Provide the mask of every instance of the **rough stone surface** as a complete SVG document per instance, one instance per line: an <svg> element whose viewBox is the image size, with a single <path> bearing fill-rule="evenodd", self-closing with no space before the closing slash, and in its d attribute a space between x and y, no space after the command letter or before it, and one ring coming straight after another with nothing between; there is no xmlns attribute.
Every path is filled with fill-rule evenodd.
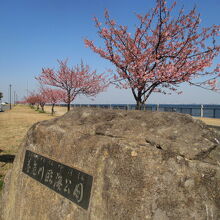
<svg viewBox="0 0 220 220"><path fill-rule="evenodd" d="M220 136L203 123L189 116L176 113L172 113L106 110L98 109L76 109L59 118L35 124L28 132L14 163L13 169L7 174L5 187L1 203L2 220L80 220L84 219L99 220L177 220L220 220ZM22 168L26 149L37 153L90 174L94 177L89 209L84 210L65 198L24 174Z"/></svg>

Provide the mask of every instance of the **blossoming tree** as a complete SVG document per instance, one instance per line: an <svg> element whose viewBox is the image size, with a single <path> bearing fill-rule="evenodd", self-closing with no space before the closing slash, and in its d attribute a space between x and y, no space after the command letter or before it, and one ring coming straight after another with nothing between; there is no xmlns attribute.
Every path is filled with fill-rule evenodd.
<svg viewBox="0 0 220 220"><path fill-rule="evenodd" d="M45 88L43 88L43 92L45 96L47 99L47 103L53 104L52 105L51 112L52 116L55 112L54 109L55 104L59 102L63 101L64 97L65 99L66 94L63 90L59 89Z"/></svg>
<svg viewBox="0 0 220 220"><path fill-rule="evenodd" d="M39 102L38 96L34 93L32 91L31 94L29 96L25 97L24 103L27 103L31 106L35 106L34 105ZM39 107L40 106L36 107L39 108Z"/></svg>
<svg viewBox="0 0 220 220"><path fill-rule="evenodd" d="M67 66L67 60L63 61L58 61L59 65L59 69L57 71L53 69L49 68L43 68L40 76L35 78L42 84L52 86L57 87L65 91L65 95L64 100L67 104L68 112L70 109L70 104L76 97L78 95L94 96L103 91L107 86L105 78L103 74L97 74L96 71L91 71L89 66L81 62L81 64L76 66L72 68Z"/></svg>
<svg viewBox="0 0 220 220"><path fill-rule="evenodd" d="M98 29L98 35L104 42L104 48L97 47L92 40L85 39L85 44L95 52L115 65L117 70L114 76L114 83L121 88L130 88L136 101L136 108L139 110L153 92L158 92L167 94L173 91L181 93L178 89L179 84L184 82L204 88L213 90L216 89L216 83L220 70L220 64L210 71L205 71L206 68L211 66L214 58L219 54L220 48L217 44L216 38L219 34L220 25L216 25L206 28L200 28L200 17L194 8L187 14L184 13L182 8L175 17L174 13L175 3L169 8L165 0L156 0L156 6L150 12L144 15L137 15L140 24L135 29L134 34L129 34L127 26L117 25L115 21L111 19L107 10L105 12L105 22L103 26L96 17L94 20Z"/></svg>
<svg viewBox="0 0 220 220"><path fill-rule="evenodd" d="M44 107L47 102L48 104L48 99L45 93L43 88L41 87L37 92L33 91L29 93L31 94L29 96L25 98L25 102L30 104L30 105L34 107L35 104L37 108L38 111L39 109L39 105L41 108L42 112L44 112Z"/></svg>

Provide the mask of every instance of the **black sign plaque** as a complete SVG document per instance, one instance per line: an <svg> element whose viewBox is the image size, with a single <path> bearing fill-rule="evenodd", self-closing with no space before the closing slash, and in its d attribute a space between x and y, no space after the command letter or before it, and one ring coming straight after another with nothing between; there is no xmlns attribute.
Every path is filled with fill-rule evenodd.
<svg viewBox="0 0 220 220"><path fill-rule="evenodd" d="M92 176L83 172L60 163L30 151L26 150L24 162L22 171L29 176L58 193L75 203L81 207L87 210L89 205L91 190L92 186L93 178Z"/></svg>

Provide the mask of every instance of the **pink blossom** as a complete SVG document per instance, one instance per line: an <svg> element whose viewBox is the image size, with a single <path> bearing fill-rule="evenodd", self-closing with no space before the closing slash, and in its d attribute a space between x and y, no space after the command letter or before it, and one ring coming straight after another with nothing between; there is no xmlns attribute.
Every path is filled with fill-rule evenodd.
<svg viewBox="0 0 220 220"><path fill-rule="evenodd" d="M55 95L60 95L63 97L63 101L68 104L68 111L70 108L70 103L79 95L94 96L103 91L108 85L104 75L102 74L97 74L95 70L91 71L89 66L84 64L82 60L81 65L77 65L73 67L68 67L67 60L62 61L58 61L59 65L59 69L55 70L48 68L43 68L41 75L35 78L42 84L59 88L65 92L61 94L58 92L54 93L51 91L45 90L45 95L50 93L50 100L54 98ZM103 50L103 56L105 56L105 52ZM88 44L91 45L90 43L88 40Z"/></svg>
<svg viewBox="0 0 220 220"><path fill-rule="evenodd" d="M108 60L116 66L118 72L117 83L118 87L131 89L137 104L143 104L152 93L156 91L161 93L168 94L167 89L179 93L181 92L176 89L182 82L187 82L191 85L195 85L209 89L214 89L216 82L216 78L220 76L220 67L218 66L212 71L207 72L205 69L211 66L215 57L217 57L220 51L220 46L216 44L216 39L219 35L220 31L220 26L216 25L206 28L201 28L199 24L201 19L194 9L184 15L182 8L176 17L171 13L176 4L175 1L171 7L168 7L165 0L157 0L156 7L145 15L136 14L140 23L137 27L133 35L128 32L128 27L117 24L111 20L108 11L105 9L105 24L103 28L96 17L95 21L98 28L99 35L104 41L105 46L102 48L95 46L92 41L85 39L85 45L104 58ZM207 44L207 41L213 42L213 44ZM114 75L114 85L117 78Z"/></svg>

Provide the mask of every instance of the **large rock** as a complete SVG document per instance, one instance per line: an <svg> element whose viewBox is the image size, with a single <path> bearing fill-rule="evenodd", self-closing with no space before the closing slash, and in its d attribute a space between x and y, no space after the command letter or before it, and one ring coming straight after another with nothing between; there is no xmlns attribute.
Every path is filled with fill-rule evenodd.
<svg viewBox="0 0 220 220"><path fill-rule="evenodd" d="M61 117L35 124L29 131L15 160L13 169L7 175L1 206L2 208L2 220L80 220L84 219L99 220L151 220L179 220L183 219L190 220L220 220L220 138L214 131L201 122L183 114L173 113L105 110L99 109L78 109L68 113ZM93 184L88 211L84 209L30 177L22 172L26 149L82 171L93 176Z"/></svg>

